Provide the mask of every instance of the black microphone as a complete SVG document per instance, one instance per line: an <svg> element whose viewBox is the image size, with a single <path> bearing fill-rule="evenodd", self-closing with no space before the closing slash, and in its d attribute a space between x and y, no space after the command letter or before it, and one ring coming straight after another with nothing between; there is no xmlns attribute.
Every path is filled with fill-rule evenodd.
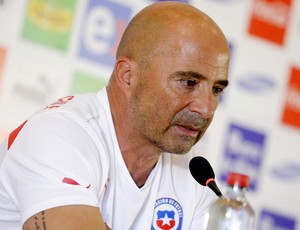
<svg viewBox="0 0 300 230"><path fill-rule="evenodd" d="M195 180L203 186L208 186L218 197L222 196L222 194L217 185L215 181L215 175L213 170L209 162L205 158L200 156L197 156L190 160L189 167L190 171Z"/></svg>

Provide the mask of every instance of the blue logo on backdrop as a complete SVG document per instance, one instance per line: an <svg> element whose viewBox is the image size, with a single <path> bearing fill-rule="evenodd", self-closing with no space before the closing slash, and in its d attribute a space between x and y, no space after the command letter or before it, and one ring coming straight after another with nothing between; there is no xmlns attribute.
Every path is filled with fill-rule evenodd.
<svg viewBox="0 0 300 230"><path fill-rule="evenodd" d="M263 153L265 142L265 134L252 130L234 124L230 124L228 134L225 141L226 145L225 149L224 158L222 165L221 174L220 176L222 181L226 182L228 173L232 171L243 173L249 175L250 179L250 188L254 190L256 189L260 170L262 166Z"/></svg>
<svg viewBox="0 0 300 230"><path fill-rule="evenodd" d="M79 55L84 58L96 63L100 62L104 64L109 66L113 66L115 59L115 53L121 37L130 19L131 9L122 5L105 0L100 1L94 0L90 0L88 4L87 8L83 22L81 34L80 43Z"/></svg>
<svg viewBox="0 0 300 230"><path fill-rule="evenodd" d="M243 89L250 92L257 93L265 93L270 91L270 90L275 88L275 81L271 78L267 76L255 74L250 74L250 73L245 75L240 76L240 78L238 81L239 86Z"/></svg>
<svg viewBox="0 0 300 230"><path fill-rule="evenodd" d="M263 210L260 214L260 216L257 225L257 229L262 230L274 230L278 229L287 230L296 230L296 222L295 218L284 216L277 213L274 213L270 211Z"/></svg>
<svg viewBox="0 0 300 230"><path fill-rule="evenodd" d="M291 180L295 181L297 178L299 181L300 177L300 163L294 162L284 162L286 163L282 163L274 167L273 168L271 172L272 176L276 177L278 179L286 181L291 181Z"/></svg>

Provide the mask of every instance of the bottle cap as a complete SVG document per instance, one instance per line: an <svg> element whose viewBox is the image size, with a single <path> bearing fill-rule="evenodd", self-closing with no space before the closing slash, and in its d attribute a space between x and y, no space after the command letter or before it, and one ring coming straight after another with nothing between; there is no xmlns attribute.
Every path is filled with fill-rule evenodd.
<svg viewBox="0 0 300 230"><path fill-rule="evenodd" d="M236 184L241 187L244 188L244 187L248 188L249 184L249 177L248 175L232 172L230 172L227 179L227 184L231 185L232 186Z"/></svg>

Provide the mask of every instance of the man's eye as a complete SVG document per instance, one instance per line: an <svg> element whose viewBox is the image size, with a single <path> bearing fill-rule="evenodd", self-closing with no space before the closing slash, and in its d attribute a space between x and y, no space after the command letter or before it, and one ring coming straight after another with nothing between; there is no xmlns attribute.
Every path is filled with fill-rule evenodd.
<svg viewBox="0 0 300 230"><path fill-rule="evenodd" d="M217 95L219 95L225 90L222 88L218 87L214 87L213 89L213 93Z"/></svg>
<svg viewBox="0 0 300 230"><path fill-rule="evenodd" d="M183 83L188 87L192 87L196 85L198 83L194 80L182 80Z"/></svg>

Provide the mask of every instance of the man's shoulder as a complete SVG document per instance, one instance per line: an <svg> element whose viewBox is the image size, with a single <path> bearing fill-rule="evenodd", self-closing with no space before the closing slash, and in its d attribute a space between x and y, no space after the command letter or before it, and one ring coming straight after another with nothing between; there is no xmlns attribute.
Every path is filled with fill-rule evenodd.
<svg viewBox="0 0 300 230"><path fill-rule="evenodd" d="M43 113L45 114L55 112L64 113L68 113L83 117L87 117L87 119L90 119L90 117L98 116L98 115L101 105L100 101L97 99L97 95L95 94L89 93L87 94L70 95L68 96L62 97L51 103L47 105L39 111L38 110L37 114L41 114Z"/></svg>
<svg viewBox="0 0 300 230"><path fill-rule="evenodd" d="M46 116L69 117L73 117L71 118L82 120L87 122L109 112L108 100L105 94L104 90L95 93L77 94L72 95L64 96L51 102L48 104L42 107L28 118L30 119L41 116Z"/></svg>

